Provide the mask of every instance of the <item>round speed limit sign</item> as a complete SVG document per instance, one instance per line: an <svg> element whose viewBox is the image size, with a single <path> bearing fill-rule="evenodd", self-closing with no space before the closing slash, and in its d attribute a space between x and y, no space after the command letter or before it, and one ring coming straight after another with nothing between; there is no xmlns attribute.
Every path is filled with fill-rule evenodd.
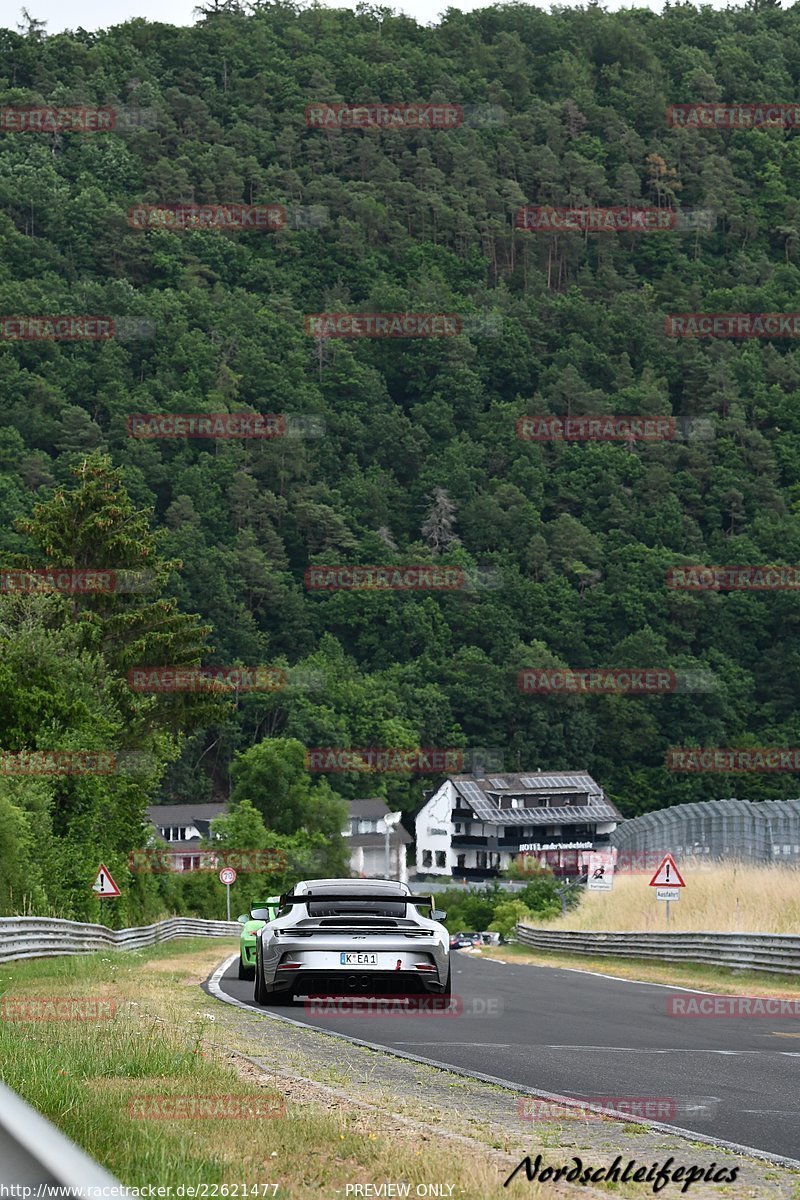
<svg viewBox="0 0 800 1200"><path fill-rule="evenodd" d="M222 883L226 885L230 885L234 883L237 877L236 870L230 867L226 867L221 870L219 874L219 878Z"/></svg>

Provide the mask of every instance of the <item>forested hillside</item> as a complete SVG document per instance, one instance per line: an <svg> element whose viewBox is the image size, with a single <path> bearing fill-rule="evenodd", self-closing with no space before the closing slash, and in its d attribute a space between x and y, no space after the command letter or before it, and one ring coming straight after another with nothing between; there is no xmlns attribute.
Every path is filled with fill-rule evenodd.
<svg viewBox="0 0 800 1200"><path fill-rule="evenodd" d="M296 739L305 746L489 747L502 752L506 768L588 768L627 816L689 799L795 795L795 775L681 775L663 767L670 746L800 746L798 600L791 592L680 592L665 586L671 565L800 563L800 363L791 339L668 338L666 313L791 312L800 308L800 130L781 127L730 130L669 127L667 105L718 100L790 103L800 94L800 9L759 2L725 12L668 4L664 13L499 6L466 15L451 9L434 28L365 4L355 13L282 4L222 5L187 29L136 20L103 33L45 34L37 23L0 34L0 106L137 106L146 116L110 132L0 132L0 314L105 314L141 318L138 334L90 342L0 339L0 545L4 565L160 567L155 597L1 597L3 749L90 747L146 748L160 766L127 797L94 782L0 779L0 857L37 846L47 825L127 851L146 799L227 798L234 756L269 738ZM291 686L212 703L126 696L124 673L138 663L283 664ZM704 670L714 686L667 695L549 697L518 692L519 669L554 665ZM514 224L523 205L711 209L711 228L650 233L528 231ZM450 591L314 592L304 582L310 565L440 563L475 570L475 586ZM516 435L520 416L603 413L685 418L671 441L540 443ZM289 433L269 440L151 439L129 436L133 414L242 412L291 416ZM459 337L311 338L305 317L330 312L479 314ZM309 105L383 101L463 105L465 119L450 129L335 129L309 126ZM289 217L280 229L134 228L128 211L140 204L282 204ZM322 799L380 794L410 813L436 777L340 774L315 784ZM169 636L142 610L163 603ZM56 532L60 507L72 504L76 522ZM59 703L41 700L54 671ZM132 829L111 834L128 811Z"/></svg>

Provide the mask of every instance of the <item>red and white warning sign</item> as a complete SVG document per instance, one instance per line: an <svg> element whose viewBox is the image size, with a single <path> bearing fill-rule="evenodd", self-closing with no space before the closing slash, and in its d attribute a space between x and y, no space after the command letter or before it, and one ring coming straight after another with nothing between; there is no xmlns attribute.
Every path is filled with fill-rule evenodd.
<svg viewBox="0 0 800 1200"><path fill-rule="evenodd" d="M649 886L654 887L682 888L686 885L671 854L667 853L664 857L651 880Z"/></svg>
<svg viewBox="0 0 800 1200"><path fill-rule="evenodd" d="M115 898L121 895L120 890L113 879L105 865L101 863L98 869L96 878L92 886L92 890L101 898Z"/></svg>

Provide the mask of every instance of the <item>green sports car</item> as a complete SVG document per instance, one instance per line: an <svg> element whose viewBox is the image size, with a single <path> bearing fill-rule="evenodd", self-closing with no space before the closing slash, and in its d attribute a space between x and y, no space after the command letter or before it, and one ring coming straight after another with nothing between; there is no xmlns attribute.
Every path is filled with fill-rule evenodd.
<svg viewBox="0 0 800 1200"><path fill-rule="evenodd" d="M272 896L262 903L254 906L249 914L244 914L238 917L238 922L243 925L240 937L240 953L238 979L254 979L255 973L256 951L256 934L265 924L275 919L277 914L280 896Z"/></svg>

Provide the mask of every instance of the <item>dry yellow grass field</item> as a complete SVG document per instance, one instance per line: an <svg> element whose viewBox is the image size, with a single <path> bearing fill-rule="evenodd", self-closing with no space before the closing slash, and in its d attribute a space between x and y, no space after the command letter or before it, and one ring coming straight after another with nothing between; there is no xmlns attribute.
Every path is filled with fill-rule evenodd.
<svg viewBox="0 0 800 1200"><path fill-rule="evenodd" d="M679 902L670 904L670 929L676 931L783 933L800 934L800 868L735 864L710 864L686 860L679 865L686 884ZM551 929L569 929L591 931L661 931L665 929L665 903L655 900L655 888L648 887L652 872L641 874L617 874L611 892L586 892L579 907L554 920L534 924Z"/></svg>

